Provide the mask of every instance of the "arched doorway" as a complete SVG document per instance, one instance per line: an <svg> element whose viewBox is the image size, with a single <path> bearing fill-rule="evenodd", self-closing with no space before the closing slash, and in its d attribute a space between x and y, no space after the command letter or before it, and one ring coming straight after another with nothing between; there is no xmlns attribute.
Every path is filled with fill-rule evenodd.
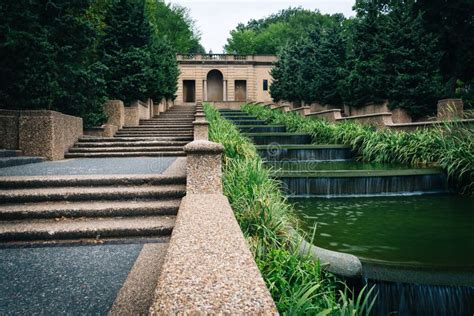
<svg viewBox="0 0 474 316"><path fill-rule="evenodd" d="M215 69L210 71L207 75L207 100L210 101L220 101L224 100L223 95L223 74L218 70Z"/></svg>

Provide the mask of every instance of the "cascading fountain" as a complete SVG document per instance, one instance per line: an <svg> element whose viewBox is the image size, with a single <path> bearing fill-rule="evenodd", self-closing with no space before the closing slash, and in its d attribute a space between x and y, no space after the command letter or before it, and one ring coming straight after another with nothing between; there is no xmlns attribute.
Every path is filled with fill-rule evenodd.
<svg viewBox="0 0 474 316"><path fill-rule="evenodd" d="M362 262L364 278L362 284L375 285L378 298L373 311L374 315L472 315L474 311L474 223L472 215L474 199L449 193L446 177L440 170L431 168L411 168L399 165L371 164L355 161L349 147L340 145L314 145L309 134L287 133L284 126L270 125L242 111L221 110L221 115L230 120L246 135L253 140L261 156L268 166L272 168L273 176L282 181L283 187L299 214L303 228L311 235L316 228L314 243L323 248L357 256Z"/></svg>

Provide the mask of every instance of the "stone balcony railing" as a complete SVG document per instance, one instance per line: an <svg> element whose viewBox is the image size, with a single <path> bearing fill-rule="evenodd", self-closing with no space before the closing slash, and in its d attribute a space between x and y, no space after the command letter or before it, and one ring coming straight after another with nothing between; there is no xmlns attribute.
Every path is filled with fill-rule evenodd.
<svg viewBox="0 0 474 316"><path fill-rule="evenodd" d="M208 61L219 62L219 61L226 62L273 62L277 60L277 57L274 55L246 55L224 54L178 54L177 57L178 62L193 61L200 61L204 62Z"/></svg>

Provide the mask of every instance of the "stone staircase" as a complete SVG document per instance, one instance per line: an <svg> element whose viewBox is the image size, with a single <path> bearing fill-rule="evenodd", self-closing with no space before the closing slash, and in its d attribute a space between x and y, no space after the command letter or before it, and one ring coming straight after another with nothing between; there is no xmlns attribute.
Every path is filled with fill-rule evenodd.
<svg viewBox="0 0 474 316"><path fill-rule="evenodd" d="M8 167L27 164L41 162L45 160L45 159L41 157L21 156L22 151L16 150L8 150L0 149L0 168Z"/></svg>
<svg viewBox="0 0 474 316"><path fill-rule="evenodd" d="M186 175L174 174L172 175L126 175L60 176L10 177L0 177L0 242L92 239L107 238L158 237L168 237L173 229L176 215L182 198L186 193Z"/></svg>
<svg viewBox="0 0 474 316"><path fill-rule="evenodd" d="M138 126L125 126L117 132L114 137L82 137L69 151L64 157L68 158L122 157L153 156L184 156L183 146L193 140L193 124L196 106L176 106L168 111L150 120L141 120Z"/></svg>

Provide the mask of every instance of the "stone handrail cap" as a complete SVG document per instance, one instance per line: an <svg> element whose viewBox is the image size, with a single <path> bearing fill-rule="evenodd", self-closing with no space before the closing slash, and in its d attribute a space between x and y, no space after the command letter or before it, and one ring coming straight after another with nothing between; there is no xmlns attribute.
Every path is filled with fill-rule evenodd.
<svg viewBox="0 0 474 316"><path fill-rule="evenodd" d="M206 121L193 121L193 125L208 125L210 124Z"/></svg>
<svg viewBox="0 0 474 316"><path fill-rule="evenodd" d="M224 149L223 145L205 140L196 140L194 141L189 143L184 147L184 151L187 153L193 153L214 154L219 154L223 153Z"/></svg>

